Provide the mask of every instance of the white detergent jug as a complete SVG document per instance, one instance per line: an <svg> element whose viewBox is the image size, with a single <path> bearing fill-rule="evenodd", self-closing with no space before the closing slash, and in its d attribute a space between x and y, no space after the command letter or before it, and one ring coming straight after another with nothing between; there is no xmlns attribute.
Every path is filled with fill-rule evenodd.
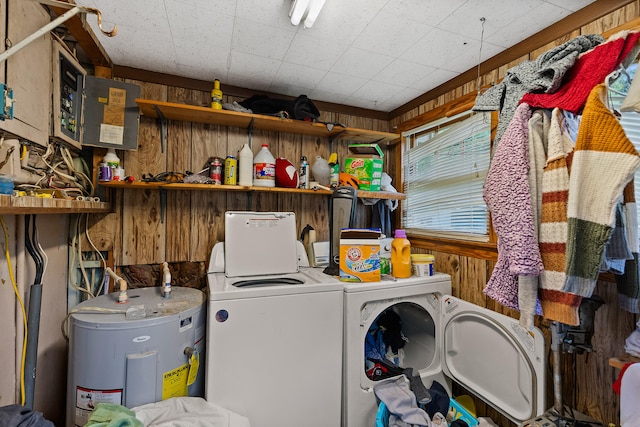
<svg viewBox="0 0 640 427"><path fill-rule="evenodd" d="M253 186L275 187L275 159L268 149L268 144L262 144L262 146L254 158L253 165Z"/></svg>

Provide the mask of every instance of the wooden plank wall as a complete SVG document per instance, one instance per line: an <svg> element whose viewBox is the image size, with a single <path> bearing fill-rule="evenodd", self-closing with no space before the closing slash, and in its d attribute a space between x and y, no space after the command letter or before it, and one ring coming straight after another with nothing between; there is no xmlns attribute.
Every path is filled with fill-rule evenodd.
<svg viewBox="0 0 640 427"><path fill-rule="evenodd" d="M166 191L166 209L164 223L161 217L161 193L157 190L128 190L110 192L116 208L114 213L94 216L90 231L101 250L113 250L116 266L186 261L208 261L211 249L216 242L224 240L224 212L229 210L282 211L296 211L298 234L308 223L316 229L318 240L329 239L329 197L311 194L222 192L212 191ZM167 128L167 146L163 153L160 142L160 127L156 120L142 116L140 122L138 151L119 152L126 175L132 175L139 181L144 174L156 174L167 171L183 172L201 170L208 157L234 155L250 140L247 130L222 126L169 120ZM286 158L297 165L301 156L305 155L312 166L317 155L328 159L330 147L327 139L311 136L255 130L251 136L251 143L255 154L265 142L274 156ZM197 105L208 105L209 93L131 80L127 81L141 85L141 98ZM323 112L320 120L328 122L336 121L351 127L388 131L388 122L369 118ZM370 217L370 208L358 203L360 222L365 226ZM340 160L348 154L348 141L334 143ZM97 149L95 157L99 159L104 152ZM225 103L234 100L225 96Z"/></svg>
<svg viewBox="0 0 640 427"><path fill-rule="evenodd" d="M563 377L563 399L565 404L604 423L619 425L619 399L611 388L619 372L608 364L609 358L624 354L624 340L634 330L638 317L620 309L618 305L616 285L602 280L597 286L594 294L601 296L606 303L596 312L595 331L592 341L594 352L582 354L566 354L562 355ZM435 270L451 274L453 282L453 294L474 303L517 318L519 313L505 308L485 296L481 291L490 276L495 263L488 256L484 259L431 250L414 245L412 252L432 253L436 255ZM534 59L542 53L579 35L593 33L604 34L640 16L640 4L636 1L626 6L560 38L552 43L546 44L527 55L481 75L479 81L482 88L497 83L503 78L507 70L525 60ZM392 128L432 110L477 92L477 81L473 80L391 120ZM476 399L478 412L490 416L501 426L514 425L508 420ZM547 408L553 406L553 394L551 370L551 360L549 355L547 382ZM550 343L549 322L538 320L537 324L547 336L547 349Z"/></svg>
<svg viewBox="0 0 640 427"><path fill-rule="evenodd" d="M315 195L194 191L188 192L171 191L166 194L167 201L165 220L161 221L160 192L156 190L118 190L111 194L115 207L115 213L94 216L90 232L99 249L113 251L116 266L186 261L207 262L214 243L224 239L223 213L228 210L290 210L297 213L298 234L307 223L317 230L319 239L329 239L328 197ZM619 424L619 404L611 386L618 372L608 365L608 358L623 353L624 338L634 329L636 317L618 309L615 285L600 282L595 292L604 298L606 303L596 314L596 331L593 339L594 353L564 356L563 392L566 404L603 422ZM222 156L236 153L248 139L247 130L210 125L169 121L166 151L161 151L159 126L155 120L141 117L138 150L120 154L127 175L132 175L139 180L143 174L171 171L199 170L210 155ZM452 275L453 295L516 318L518 313L505 309L481 293L495 264L490 258L429 250L415 246L413 252L430 252L436 255L435 269ZM263 142L268 144L275 157L284 157L297 164L301 155L306 155L312 164L317 154L329 158L329 142L320 138L283 133L255 131L252 137L254 154ZM321 121L337 121L352 127L388 131L401 123L477 90L474 80L389 122L323 111ZM627 6L521 58L481 76L480 84L484 86L499 81L508 69L582 33L601 33L639 16L638 1ZM142 86L142 98L205 105L209 102L209 93L168 86L129 80ZM478 414L491 416L501 426L513 425L508 420L477 401ZM386 155L385 168L392 177L397 166L392 160L398 154L390 150ZM547 407L553 405L552 378L547 376ZM341 159L347 154L346 142L335 146ZM367 223L368 210L360 204L359 211ZM540 327L548 334L548 324L538 322ZM225 103L235 100L225 96Z"/></svg>

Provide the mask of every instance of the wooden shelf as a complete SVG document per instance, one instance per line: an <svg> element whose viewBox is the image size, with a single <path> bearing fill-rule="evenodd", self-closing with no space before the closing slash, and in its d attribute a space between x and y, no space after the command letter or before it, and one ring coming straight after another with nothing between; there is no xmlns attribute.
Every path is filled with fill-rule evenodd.
<svg viewBox="0 0 640 427"><path fill-rule="evenodd" d="M640 362L640 358L637 358L627 354L624 354L626 355L610 358L609 361L609 365L618 369L620 369L624 367L627 363L636 363Z"/></svg>
<svg viewBox="0 0 640 427"><path fill-rule="evenodd" d="M320 189L316 190L273 187L240 186L236 185L193 184L189 183L138 182L128 183L117 181L100 182L100 185L110 188L135 189L161 189L171 191L225 191L258 192L293 193L301 194L326 195L332 195L332 191ZM403 200L407 197L402 193L380 191L376 192L358 190L357 194L359 198L386 199Z"/></svg>
<svg viewBox="0 0 640 427"><path fill-rule="evenodd" d="M22 196L18 197L9 195L0 195L0 214L57 214L64 213L68 214L81 213L106 213L111 212L111 207L109 203L103 202L83 201L53 198L44 198L29 196Z"/></svg>
<svg viewBox="0 0 640 427"><path fill-rule="evenodd" d="M256 114L250 114L226 110L215 110L205 107L143 99L139 98L135 100L143 116L154 118L196 122L249 129L252 125L254 129L292 133L329 138L331 140L345 140L366 143L377 143L383 145L390 145L399 140L400 135L395 133L383 132L323 124Z"/></svg>

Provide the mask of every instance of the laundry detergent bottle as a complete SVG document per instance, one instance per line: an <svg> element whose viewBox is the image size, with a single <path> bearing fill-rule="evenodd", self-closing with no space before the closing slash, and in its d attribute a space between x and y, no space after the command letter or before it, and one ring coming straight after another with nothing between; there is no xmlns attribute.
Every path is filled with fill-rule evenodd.
<svg viewBox="0 0 640 427"><path fill-rule="evenodd" d="M254 158L253 167L254 172L253 179L253 186L271 187L275 187L275 159L268 148L268 144L262 144L261 148Z"/></svg>
<svg viewBox="0 0 640 427"><path fill-rule="evenodd" d="M411 248L409 240L407 239L405 230L397 229L394 236L391 247L391 273L394 278L406 278L410 277L412 273L411 264Z"/></svg>

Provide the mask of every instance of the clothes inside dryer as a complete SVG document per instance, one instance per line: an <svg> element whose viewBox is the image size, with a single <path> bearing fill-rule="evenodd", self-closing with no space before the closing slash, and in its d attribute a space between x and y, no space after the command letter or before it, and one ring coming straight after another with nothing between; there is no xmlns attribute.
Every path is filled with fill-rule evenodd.
<svg viewBox="0 0 640 427"><path fill-rule="evenodd" d="M422 307L410 302L402 302L392 306L380 313L370 326L365 338L364 359L364 366L367 377L373 381L377 381L399 375L407 368L421 370L431 365L435 357L436 351L436 328L432 315Z"/></svg>

